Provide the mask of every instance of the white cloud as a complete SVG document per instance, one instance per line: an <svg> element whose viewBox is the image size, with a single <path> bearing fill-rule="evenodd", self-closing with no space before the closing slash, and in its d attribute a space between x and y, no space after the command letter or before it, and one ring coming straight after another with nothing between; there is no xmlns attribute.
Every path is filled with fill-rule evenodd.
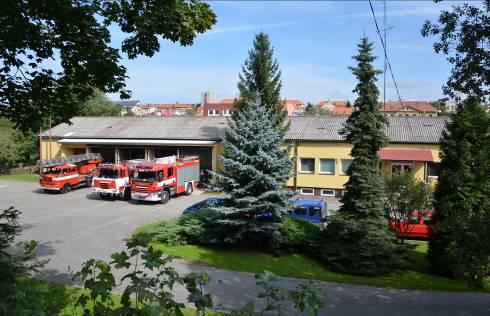
<svg viewBox="0 0 490 316"><path fill-rule="evenodd" d="M257 30L272 28L277 28L289 26L294 25L299 23L290 21L288 22L271 23L261 24L251 24L247 25L233 26L217 28L213 29L205 34L210 35L219 33L242 32L242 31Z"/></svg>
<svg viewBox="0 0 490 316"><path fill-rule="evenodd" d="M343 80L333 73L332 69L310 64L303 65L284 65L282 68L282 79L283 85L282 94L282 98L293 99L299 99L305 102L316 102L323 99L348 99L352 100L354 96L351 92L355 83Z"/></svg>
<svg viewBox="0 0 490 316"><path fill-rule="evenodd" d="M136 66L128 68L128 73L131 78L127 80L128 89L133 90L133 99L137 99L143 102L158 103L172 102L189 103L199 102L201 92L210 90L215 92L219 99L235 96L237 90L236 86L238 79L238 69L207 67L188 68L180 67L163 67ZM281 98L294 99L299 99L305 102L316 102L323 99L343 99L354 100L356 96L352 91L356 84L355 78L350 75L345 80L341 77L336 69L312 64L287 64L282 66L282 89ZM441 87L443 83L433 80L418 79L397 79L402 99L423 100L436 100L442 96ZM387 99L397 99L396 91L388 76L387 87ZM117 99L118 95L112 94L111 99ZM378 81L380 92L382 82Z"/></svg>
<svg viewBox="0 0 490 316"><path fill-rule="evenodd" d="M236 87L236 83L238 79L238 71L211 67L188 68L180 67L172 67L128 66L128 74L130 78L126 80L127 86L133 93L132 98L141 100L142 102L159 103L170 102L191 103L200 102L200 92L210 90L216 92L219 98L232 97L235 95ZM110 97L116 99L118 95L111 95Z"/></svg>

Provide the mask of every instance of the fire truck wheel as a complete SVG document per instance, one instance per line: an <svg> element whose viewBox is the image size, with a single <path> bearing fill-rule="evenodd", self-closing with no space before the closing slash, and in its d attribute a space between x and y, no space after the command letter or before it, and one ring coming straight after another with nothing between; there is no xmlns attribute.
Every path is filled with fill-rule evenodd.
<svg viewBox="0 0 490 316"><path fill-rule="evenodd" d="M162 190L161 195L161 201L160 199L161 204L166 204L169 200L170 196L168 191L164 190Z"/></svg>
<svg viewBox="0 0 490 316"><path fill-rule="evenodd" d="M126 201L130 199L131 197L131 192L129 187L126 187L121 195L121 199Z"/></svg>
<svg viewBox="0 0 490 316"><path fill-rule="evenodd" d="M187 196L191 195L193 191L193 188L192 183L188 183L186 186L186 189L184 194Z"/></svg>
<svg viewBox="0 0 490 316"><path fill-rule="evenodd" d="M66 194L70 189L70 188L69 184L65 184L61 190L60 188L60 193L62 194Z"/></svg>

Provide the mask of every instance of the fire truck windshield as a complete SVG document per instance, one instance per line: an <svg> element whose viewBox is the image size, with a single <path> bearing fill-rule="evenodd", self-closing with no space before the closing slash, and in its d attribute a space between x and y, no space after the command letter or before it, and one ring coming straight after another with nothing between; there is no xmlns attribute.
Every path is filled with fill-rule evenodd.
<svg viewBox="0 0 490 316"><path fill-rule="evenodd" d="M117 170L106 168L100 168L98 171L98 177L103 178L107 178L114 179L118 177L117 174Z"/></svg>
<svg viewBox="0 0 490 316"><path fill-rule="evenodd" d="M147 182L155 182L156 180L156 172L152 171L138 170L134 172L134 181Z"/></svg>
<svg viewBox="0 0 490 316"><path fill-rule="evenodd" d="M62 170L55 167L50 167L48 168L43 168L42 173L45 174L60 174L61 171Z"/></svg>

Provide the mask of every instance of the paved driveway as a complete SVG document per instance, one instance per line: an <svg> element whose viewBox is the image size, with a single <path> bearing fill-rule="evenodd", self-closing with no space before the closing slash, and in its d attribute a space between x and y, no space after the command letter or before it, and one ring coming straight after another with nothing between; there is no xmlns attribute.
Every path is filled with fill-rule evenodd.
<svg viewBox="0 0 490 316"><path fill-rule="evenodd" d="M70 192L66 195L46 194L38 190L35 183L26 183L0 180L0 210L13 205L23 212L21 219L24 229L21 239L34 239L40 241L39 256L50 259L42 276L50 280L67 283L72 282L67 268L77 271L85 259L92 258L108 259L111 253L122 250L124 244L123 239L128 237L135 228L158 219L178 217L185 207L207 197L195 192L192 196L171 199L167 205L153 204L140 204L121 201L107 201L99 200L90 195L88 189L81 189ZM478 293L457 293L409 291L324 282L318 282L326 294L327 307L319 314L324 315L358 315L363 316L378 315L490 315L490 295ZM173 264L182 275L189 272L208 272L212 279L223 281L210 289L216 302L224 307L240 306L254 299L257 293L253 274L216 269L178 261ZM183 288L176 288L174 293L178 299L184 301L187 295ZM282 284L293 288L299 280L284 278Z"/></svg>

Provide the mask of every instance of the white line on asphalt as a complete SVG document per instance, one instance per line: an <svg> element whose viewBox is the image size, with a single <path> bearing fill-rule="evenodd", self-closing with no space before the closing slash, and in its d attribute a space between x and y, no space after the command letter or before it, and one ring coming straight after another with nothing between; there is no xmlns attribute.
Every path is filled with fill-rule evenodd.
<svg viewBox="0 0 490 316"><path fill-rule="evenodd" d="M104 206L106 205L101 204L99 205L95 205L95 206L76 210L67 212L63 212L63 213L47 217L45 217L42 219L37 221L31 222L26 222L26 224L38 224L46 221L51 220L58 217L62 217L65 216L82 212L91 211L94 209L96 209Z"/></svg>
<svg viewBox="0 0 490 316"><path fill-rule="evenodd" d="M83 233L89 232L103 227L112 225L119 222L127 220L133 218L133 216L129 217L124 217L117 220L113 221L103 224L99 225L86 229L79 231L75 233L69 234L53 240L48 240L48 242L53 242L60 241L67 238Z"/></svg>
<svg viewBox="0 0 490 316"><path fill-rule="evenodd" d="M9 185L0 185L0 189L6 188L11 186Z"/></svg>

